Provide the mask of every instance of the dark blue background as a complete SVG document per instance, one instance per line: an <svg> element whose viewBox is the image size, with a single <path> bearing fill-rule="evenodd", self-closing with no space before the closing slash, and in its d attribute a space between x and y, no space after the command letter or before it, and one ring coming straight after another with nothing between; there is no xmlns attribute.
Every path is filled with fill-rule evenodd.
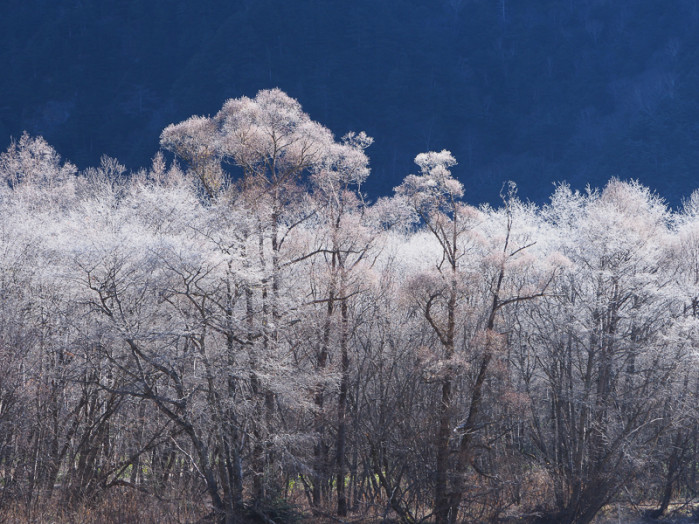
<svg viewBox="0 0 699 524"><path fill-rule="evenodd" d="M311 117L341 135L350 130L364 130L376 139L369 151L374 169L366 188L371 197L389 193L414 167L411 159L421 151L451 149L459 162L453 173L464 182L470 203L496 202L503 180L517 181L522 198L545 202L554 181L568 180L575 188L603 184L612 176L639 179L676 205L695 189L699 164L699 4L694 0L352 0L234 1L212 0L4 0L0 13L0 147L24 130L44 136L63 156L83 167L97 164L102 153L116 157L132 170L149 165L163 127L193 114L215 114L226 98L255 94L261 88L278 87L299 100Z"/></svg>

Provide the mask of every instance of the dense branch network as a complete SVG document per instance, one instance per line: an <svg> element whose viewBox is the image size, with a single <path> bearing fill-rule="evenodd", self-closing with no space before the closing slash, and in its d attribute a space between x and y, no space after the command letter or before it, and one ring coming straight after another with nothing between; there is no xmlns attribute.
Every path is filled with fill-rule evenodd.
<svg viewBox="0 0 699 524"><path fill-rule="evenodd" d="M112 158L80 174L41 139L24 135L0 156L0 312L0 356L0 510L30 516L59 502L73 508L134 492L168 508L187 502L187 519L203 518L218 522L287 522L305 515L311 521L352 518L444 523L496 521L587 523L608 504L653 503L652 516L666 515L673 501L696 503L698 465L699 197L692 195L682 210L670 211L660 198L636 182L611 180L604 189L579 192L558 185L548 204L539 207L519 200L513 183L503 189L501 207L467 205L462 184L451 174L457 163L449 151L421 153L415 160L420 173L407 176L392 196L370 203L361 188L369 173L369 136L351 133L339 140L303 112L299 103L276 89L226 102L214 117L194 117L164 129L160 145L176 157L170 163L158 152L151 168L130 175Z"/></svg>

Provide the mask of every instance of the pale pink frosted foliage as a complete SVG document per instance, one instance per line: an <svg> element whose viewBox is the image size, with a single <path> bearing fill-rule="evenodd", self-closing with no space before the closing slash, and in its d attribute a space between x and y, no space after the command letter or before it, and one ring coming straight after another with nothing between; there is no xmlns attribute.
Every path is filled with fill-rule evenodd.
<svg viewBox="0 0 699 524"><path fill-rule="evenodd" d="M217 122L210 118L199 116L193 116L181 123L170 125L163 130L160 140L162 147L171 151L186 162L194 174L198 178L207 194L212 197L220 191L224 184L224 178L221 166L222 155L221 148L221 138Z"/></svg>
<svg viewBox="0 0 699 524"><path fill-rule="evenodd" d="M450 152L445 149L440 152L434 152L422 153L416 156L415 162L421 169L421 176L424 177L422 183L428 187L446 194L454 198L459 198L463 196L463 185L458 181L452 178L450 168L456 165L456 161Z"/></svg>
<svg viewBox="0 0 699 524"><path fill-rule="evenodd" d="M0 155L0 178L8 185L13 188L29 184L39 187L55 187L75 176L77 170L75 166L68 162L62 163L60 155L41 137L31 137L25 132L19 140L11 143L6 152Z"/></svg>
<svg viewBox="0 0 699 524"><path fill-rule="evenodd" d="M421 169L422 175L429 175L437 180L449 178L450 173L447 169L457 164L455 159L450 152L446 150L442 150L441 152L433 152L421 153L416 156L415 162Z"/></svg>
<svg viewBox="0 0 699 524"><path fill-rule="evenodd" d="M449 168L456 165L456 161L449 151L444 150L440 152L421 153L415 158L415 162L421 169L421 175L408 175L400 186L394 188L397 195L409 199L418 213L425 214L439 209L443 206L451 207L454 202L462 197L464 193L463 185L451 175Z"/></svg>
<svg viewBox="0 0 699 524"><path fill-rule="evenodd" d="M699 191L695 191L689 200L685 201L682 212L675 216L675 225L667 253L668 259L667 266L672 269L676 276L669 292L673 293L681 303L682 313L682 318L676 327L676 339L690 346L689 352L694 360L692 366L699 362L699 288Z"/></svg>
<svg viewBox="0 0 699 524"><path fill-rule="evenodd" d="M248 175L259 176L269 180L272 184L282 182L321 161L326 149L333 144L333 137L328 129L312 120L303 112L299 103L278 89L260 91L254 99L244 97L227 101L215 117L222 130L222 153L233 160L235 164L243 168Z"/></svg>
<svg viewBox="0 0 699 524"><path fill-rule="evenodd" d="M685 217L695 217L699 216L699 190L694 190L688 199L683 200L682 215Z"/></svg>
<svg viewBox="0 0 699 524"><path fill-rule="evenodd" d="M613 179L600 194L592 194L588 199L585 212L577 224L578 235L568 239L569 243L576 242L574 249L584 258L595 260L593 267L610 274L616 271L622 271L626 273L637 273L641 269L648 271L659 263L668 226L668 213L665 204L647 189L635 182L621 182ZM598 251L579 250L580 241L588 245L598 246Z"/></svg>
<svg viewBox="0 0 699 524"><path fill-rule="evenodd" d="M561 184L543 209L519 200L510 184L499 208L462 203L463 187L449 171L457 163L448 151L422 153L415 158L420 173L408 176L393 196L369 205L359 190L370 171L366 150L372 140L363 133L346 135L341 142L303 113L298 102L276 89L229 101L215 118L195 117L163 130L163 143L188 164L189 177L157 154L150 169L135 177L123 177L124 167L111 157L79 176L41 139L25 135L0 156L0 173L5 183L0 195L0 354L21 353L23 372L42 377L42 383L25 380L20 393L33 405L35 391L55 384L50 356L64 348L85 353L58 400L81 399L82 377L94 373L95 399L118 389L135 400L123 403L117 418L145 424L168 418L167 446L177 445L177 468L204 470L210 458L222 473L224 443L238 451L246 496L252 486L256 447L270 460L254 474L294 478L315 468L314 447L339 434L343 418L330 419L345 386L348 428L348 449L367 450L366 440L380 434L390 465L400 466L405 449L436 449L435 428L444 426L442 449L451 457L470 430L473 463L510 482L509 462L482 460L481 438L516 430L518 439L537 431L536 467L547 467L552 479L565 473L569 454L559 452L563 437L579 448L576 476L599 450L632 472L643 470L650 442L671 441L676 421L696 426L694 390L699 341L699 192L692 195L681 212L671 213L660 198L636 182L611 181L602 191L577 192ZM426 454L415 479L407 469L399 488L425 484L420 472L434 467L434 452ZM224 185L222 162L243 168L241 183ZM476 426L464 424L475 401L482 402ZM135 427L130 423L109 434L118 451L121 436ZM205 202L195 188L198 179L213 193ZM61 463L61 474L71 475L75 455ZM211 443L209 451L189 454L197 441ZM429 495L415 503L431 512ZM460 472L449 465L446 478L457 479ZM396 413L390 424L382 422L383 412ZM91 431L89 421L78 420L78 427ZM530 454L517 458L527 470ZM158 401L174 408L158 413Z"/></svg>
<svg viewBox="0 0 699 524"><path fill-rule="evenodd" d="M342 143L334 143L328 146L322 159L316 167L311 179L315 187L328 194L336 193L339 187L355 186L359 188L369 175L369 160L364 151L374 142L372 138L362 133L349 133L343 137Z"/></svg>
<svg viewBox="0 0 699 524"><path fill-rule="evenodd" d="M194 165L207 161L219 155L219 147L216 124L211 118L200 116L193 116L178 124L171 124L165 128L161 134L161 145Z"/></svg>
<svg viewBox="0 0 699 524"><path fill-rule="evenodd" d="M568 213L576 219L560 223L559 249L570 262L565 268L565 276L577 292L578 304L587 303L590 309L575 310L570 303L571 313L582 330L600 330L598 316L602 310L614 311L616 336L639 325L645 325L648 342L661 335L677 308L677 295L671 274L664 269L667 265L670 234L667 208L662 201L638 183L612 180L602 192L590 192L585 196L567 193L571 208ZM650 358L660 346L639 345L633 350L638 352L638 358ZM620 336L619 349L627 349L627 341ZM565 197L557 203L561 208L565 206Z"/></svg>
<svg viewBox="0 0 699 524"><path fill-rule="evenodd" d="M152 160L151 168L145 174L145 179L157 185L163 185L167 186L181 184L184 180L183 174L177 162L174 162L168 167L167 163L162 152L158 151Z"/></svg>
<svg viewBox="0 0 699 524"><path fill-rule="evenodd" d="M407 231L419 218L414 208L408 199L400 196L395 196L390 198L386 197L379 198L367 211L367 216L369 220L375 227L383 229L395 229L401 231Z"/></svg>

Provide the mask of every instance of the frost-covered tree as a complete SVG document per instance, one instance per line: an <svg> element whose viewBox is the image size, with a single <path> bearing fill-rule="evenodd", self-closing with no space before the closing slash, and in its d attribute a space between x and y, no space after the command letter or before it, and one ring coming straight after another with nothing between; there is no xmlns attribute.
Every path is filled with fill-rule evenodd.
<svg viewBox="0 0 699 524"><path fill-rule="evenodd" d="M643 468L647 448L666 428L663 418L658 416L664 393L657 385L671 382L685 348L669 338L673 321L681 310L671 285L671 275L667 270L668 213L662 201L637 184L612 180L603 191L580 195L564 186L559 187L545 213L555 227L560 249L571 263L557 280L552 295L532 310L525 330L529 347L537 353L538 371L527 385L533 395L532 416L535 444L543 456L553 483L555 496L551 512L559 522L589 522L602 507L611 500L623 485Z"/></svg>
<svg viewBox="0 0 699 524"><path fill-rule="evenodd" d="M441 399L438 404L439 420L435 438L436 463L435 468L435 513L437 522L447 523L450 507L449 497L450 445L452 430L455 374L459 372L455 362L458 331L463 318L456 318L459 314L458 305L466 303L463 277L459 273L468 250L467 235L474 230L474 222L480 218L475 210L462 203L463 185L452 177L449 168L457 163L447 150L439 153L434 152L419 154L414 160L421 170L421 175L409 175L402 184L396 188L397 197L404 199L439 245L436 263L423 274L415 276L409 286L422 313L435 334L443 349L438 357L441 379Z"/></svg>
<svg viewBox="0 0 699 524"><path fill-rule="evenodd" d="M276 419L276 389L269 381L264 362L286 362L292 354L293 344L286 328L296 324L300 303L306 300L300 293L300 282L290 278L295 265L315 255L337 249L304 244L303 225L314 215L323 222L327 216L335 229L351 186L358 186L368 173L368 160L363 151L371 142L364 134L350 135L338 144L327 129L310 119L302 110L300 104L279 90L260 91L254 99L244 97L227 101L219 113L209 119L197 117L167 128L161 137L163 146L172 150L189 164L211 197L219 196L217 205L244 210L251 218L245 225L236 224L244 263L259 273L261 279L253 286L248 284L244 291L250 333L260 334L248 340L251 354L251 384L259 409L255 422L256 458L256 494L260 500L267 497L264 471L270 458L278 455L271 452L272 427L281 421ZM203 158L207 166L216 165L216 177L208 176L215 171L208 167L205 176L190 158ZM312 183L317 198L311 202L303 193L303 183ZM233 173L226 179L220 165L228 166ZM227 184L233 186L226 192L221 191Z"/></svg>
<svg viewBox="0 0 699 524"><path fill-rule="evenodd" d="M5 153L0 156L0 176L6 185L15 190L30 184L35 190L56 190L64 183L76 174L77 170L75 166L69 162L62 162L59 154L41 137L32 137L25 132L18 141L13 141Z"/></svg>
<svg viewBox="0 0 699 524"><path fill-rule="evenodd" d="M540 270L544 277L517 279L517 267L531 246L535 244L536 225L529 225L534 213L516 199L513 184L504 195L504 207L496 212L476 209L461 202L464 187L452 177L449 170L456 162L448 151L417 155L416 160L422 174L408 176L402 185L396 188L397 198L405 201L420 220L428 234L438 246L431 254L435 257L432 266L415 275L409 286L409 291L443 350L435 355L434 372L441 387L441 395L438 405L439 419L435 437L435 489L434 510L437 522L456 522L466 486L465 479L466 470L474 460L472 448L482 409L485 382L490 364L500 344L496 330L496 316L505 306L542 296L554 273ZM457 381L466 374L467 368L473 372L473 380L464 385L461 392L456 391ZM530 257L525 263L537 267L537 261ZM462 419L464 403L469 407Z"/></svg>
<svg viewBox="0 0 699 524"><path fill-rule="evenodd" d="M0 512L30 520L54 506L69 512L119 501L118 512L141 510L133 499L198 518L224 523L247 521L291 521L302 511L364 520L461 521L590 522L605 505L657 501L649 516L666 514L675 500L696 498L699 317L699 197L692 195L682 210L672 211L648 189L635 182L610 181L604 189L578 193L561 184L543 208L519 200L513 184L504 187L502 205L474 207L465 203L463 186L450 172L457 162L447 150L417 155L418 174L408 175L393 196L370 204L360 190L369 172L367 135L350 133L339 141L302 111L299 103L276 89L229 101L214 117L195 117L163 130L161 145L178 157L172 164L159 152L150 168L128 174L119 161L104 156L100 165L79 173L42 139L24 135L0 156L0 360Z"/></svg>
<svg viewBox="0 0 699 524"><path fill-rule="evenodd" d="M315 359L316 370L324 374L333 342L339 346L339 395L337 401L337 432L335 442L335 481L337 493L337 513L342 516L347 515L347 500L345 490L347 434L347 411L350 375L350 363L349 346L352 328L350 324L350 301L366 287L366 263L375 232L367 216L360 189L369 172L368 159L364 151L373 141L363 133L344 136L342 143L333 145L326 151L322 161L314 170L311 180L318 238L314 255L321 260L319 289L315 290L313 302L325 310L321 338ZM320 504L323 484L328 482L328 470L324 432L323 412L327 388L321 381L313 398L320 415L316 422L319 441L316 445L313 493L314 504ZM340 315L338 337L331 336L334 317Z"/></svg>

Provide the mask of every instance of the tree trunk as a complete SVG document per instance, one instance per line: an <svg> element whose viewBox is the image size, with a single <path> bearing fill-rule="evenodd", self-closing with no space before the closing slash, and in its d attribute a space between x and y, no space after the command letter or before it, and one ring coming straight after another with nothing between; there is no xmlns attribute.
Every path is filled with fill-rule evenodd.
<svg viewBox="0 0 699 524"><path fill-rule="evenodd" d="M348 340L348 312L347 299L343 297L340 307L341 309L341 333L340 340L341 362L341 378L337 412L338 426L336 445L336 472L337 506L337 514L340 516L346 516L347 512L347 503L345 485L346 468L345 453L347 424L346 421L346 409L349 384L349 360L347 346Z"/></svg>

